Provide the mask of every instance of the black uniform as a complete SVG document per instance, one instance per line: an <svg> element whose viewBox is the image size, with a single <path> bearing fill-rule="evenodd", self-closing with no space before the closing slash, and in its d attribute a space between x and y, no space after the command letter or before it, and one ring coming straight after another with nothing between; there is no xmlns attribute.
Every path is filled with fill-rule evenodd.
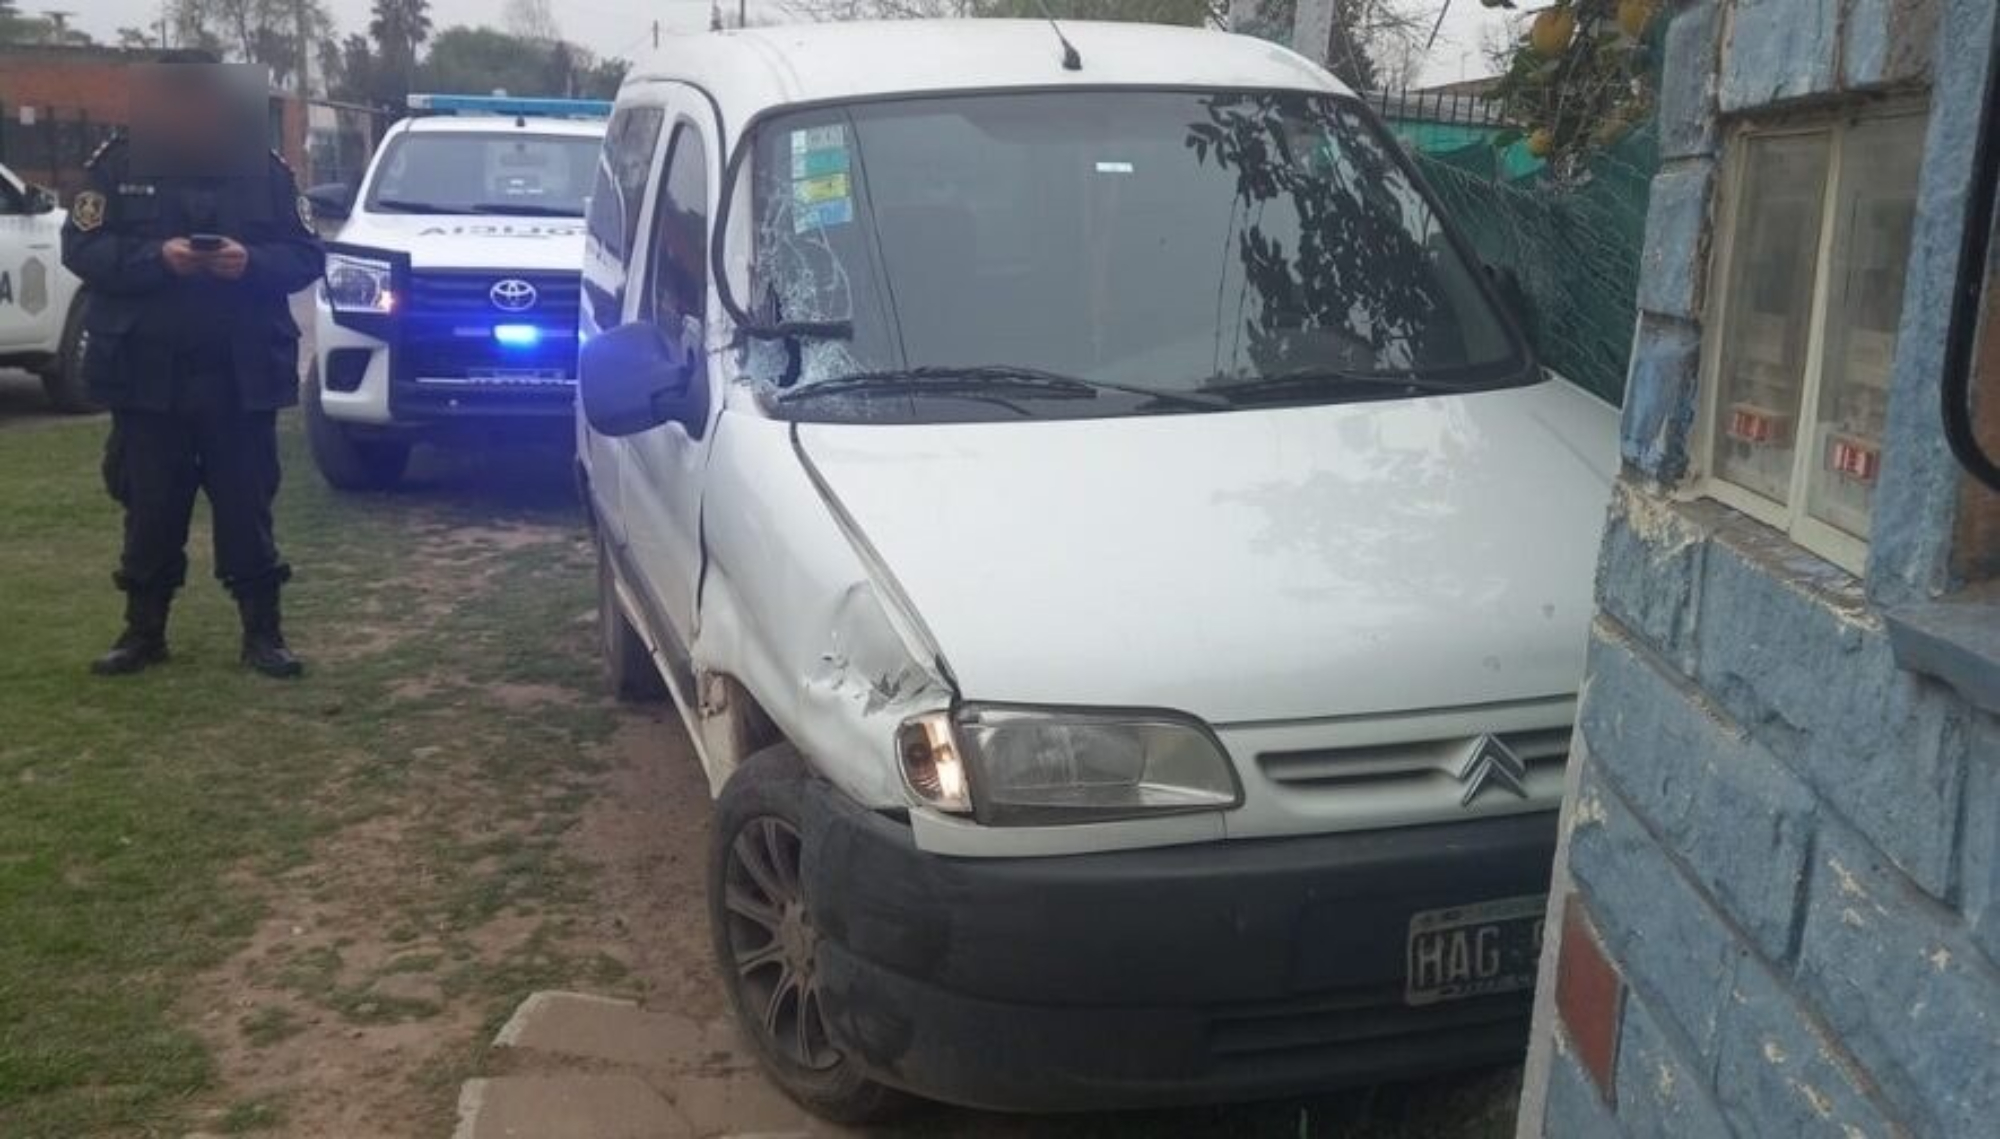
<svg viewBox="0 0 2000 1139"><path fill-rule="evenodd" d="M287 298L321 277L324 254L288 167L274 153L260 177L141 176L132 170L128 145L115 138L89 162L89 188L75 200L63 232L63 260L88 289L82 368L91 397L111 410L113 423L103 464L107 490L125 509L124 547L115 582L134 599L157 604L160 657L164 655L165 602L186 578L185 544L195 492L205 491L212 506L215 574L245 608L246 659L255 611L268 608L271 633L276 634L276 591L290 575L273 538L272 507L279 483L274 414L297 401L299 335ZM160 255L164 241L197 233L215 233L242 243L249 254L241 279L174 275Z"/></svg>

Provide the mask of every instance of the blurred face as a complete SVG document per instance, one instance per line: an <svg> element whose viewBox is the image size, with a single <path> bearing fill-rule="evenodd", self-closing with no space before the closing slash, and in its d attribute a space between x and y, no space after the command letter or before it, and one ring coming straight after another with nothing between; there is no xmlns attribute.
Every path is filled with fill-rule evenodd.
<svg viewBox="0 0 2000 1139"><path fill-rule="evenodd" d="M268 117L262 74L238 65L154 64L135 67L130 88L132 140L143 165L157 164L163 171L197 164L209 173L252 172L265 147L260 134Z"/></svg>

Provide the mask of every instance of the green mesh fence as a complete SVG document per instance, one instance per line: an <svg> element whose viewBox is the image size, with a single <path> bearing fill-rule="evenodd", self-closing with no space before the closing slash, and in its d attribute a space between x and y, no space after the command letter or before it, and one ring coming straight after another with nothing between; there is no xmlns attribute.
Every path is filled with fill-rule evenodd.
<svg viewBox="0 0 2000 1139"><path fill-rule="evenodd" d="M1499 128L1394 121L1390 125L1412 151L1443 204L1488 263L1517 273L1526 296L1528 330L1545 365L1614 403L1621 402L1635 327L1636 294L1650 182L1659 164L1655 128L1650 121L1595 156L1579 176L1559 183L1518 144L1494 147Z"/></svg>

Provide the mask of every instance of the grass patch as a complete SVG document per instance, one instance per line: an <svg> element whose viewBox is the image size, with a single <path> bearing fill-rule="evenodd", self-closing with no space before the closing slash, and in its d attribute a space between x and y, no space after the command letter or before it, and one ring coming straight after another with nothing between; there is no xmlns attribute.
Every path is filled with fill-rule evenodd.
<svg viewBox="0 0 2000 1139"><path fill-rule="evenodd" d="M246 1040L255 1047L263 1048L279 1043L302 1031L303 1027L291 1011L281 1006L264 1006L239 1020L239 1029Z"/></svg>
<svg viewBox="0 0 2000 1139"><path fill-rule="evenodd" d="M518 708L484 699L490 685L546 685L594 693L588 558L573 541L507 544L480 537L519 524L580 530L563 464L489 455L440 468L439 486L391 495L335 497L318 482L288 415L278 538L298 574L286 597L289 632L310 667L303 683L270 683L237 667L234 608L208 574L205 505L190 541L191 581L174 608L172 663L135 678L96 680L84 667L116 635L122 601L110 586L120 521L97 476L104 423L81 421L0 430L0 629L8 630L0 671L0 1045L0 1134L15 1139L186 1132L217 1080L212 1056L177 1007L199 973L229 959L257 928L269 892L312 870L315 848L331 833L406 808L412 788L448 761L479 784L462 805L479 818L441 821L434 837L440 882L392 889L381 920L391 939L414 943L440 922L468 930L504 911L576 902L578 869L555 851L567 822L549 815L580 812L596 764L578 758L611 731L611 713L587 700ZM364 1023L430 1016L435 1005L372 994L367 979L346 976L341 949L326 945L290 954L275 966L287 991ZM242 1017L237 1027L257 1046L277 1045L299 1029L288 1012L269 1006ZM253 1099L228 1106L223 1131L268 1129L283 1124L277 1104ZM497 999L547 973L506 960L498 977L458 982ZM445 971L446 959L431 951L403 958L386 971ZM522 810L521 836L503 842L489 829ZM436 680L429 696L402 697L412 677ZM456 967L479 974L476 953Z"/></svg>
<svg viewBox="0 0 2000 1139"><path fill-rule="evenodd" d="M222 1134L245 1134L276 1129L285 1123L285 1114L282 1104L273 1099L262 1098L236 1102L228 1107L214 1124Z"/></svg>

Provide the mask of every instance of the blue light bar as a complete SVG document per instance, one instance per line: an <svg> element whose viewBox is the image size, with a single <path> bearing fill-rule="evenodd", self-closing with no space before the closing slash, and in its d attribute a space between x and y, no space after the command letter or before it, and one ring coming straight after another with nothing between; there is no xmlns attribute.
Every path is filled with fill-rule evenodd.
<svg viewBox="0 0 2000 1139"><path fill-rule="evenodd" d="M608 118L613 104L605 100L532 97L455 95L451 94L412 93L407 97L409 110L437 114L471 114L552 118Z"/></svg>
<svg viewBox="0 0 2000 1139"><path fill-rule="evenodd" d="M500 324L493 327L493 339L504 347L517 348L533 347L539 344L541 339L541 331L539 327L529 324Z"/></svg>

